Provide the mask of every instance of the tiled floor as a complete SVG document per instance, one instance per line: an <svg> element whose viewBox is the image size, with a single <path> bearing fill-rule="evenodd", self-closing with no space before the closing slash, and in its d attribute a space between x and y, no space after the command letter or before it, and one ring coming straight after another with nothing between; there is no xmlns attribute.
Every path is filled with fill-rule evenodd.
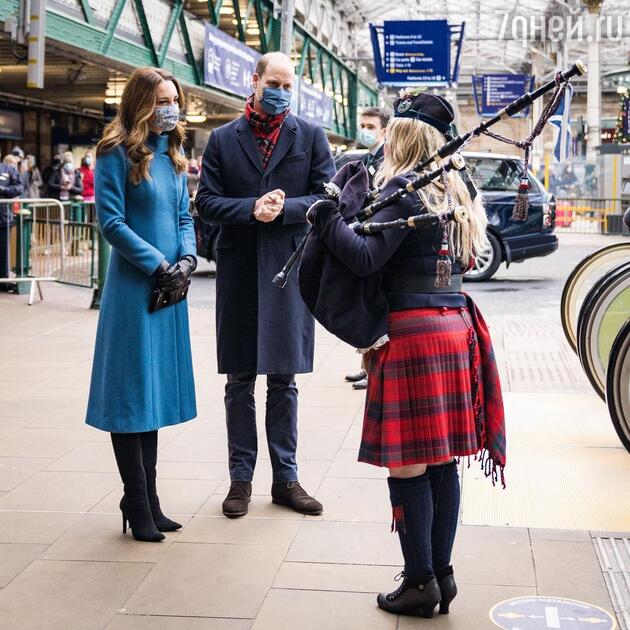
<svg viewBox="0 0 630 630"><path fill-rule="evenodd" d="M226 439L222 407L223 377L215 373L213 312L197 305L193 291L190 311L198 397L199 419L160 432L159 485L163 507L186 526L160 544L137 543L123 534L117 505L121 490L107 434L85 427L83 418L97 313L88 310L89 293L67 287L45 286L46 301L27 307L25 297L0 295L0 372L4 382L0 394L0 629L208 630L354 630L410 630L421 626L465 630L493 628L487 613L496 602L513 597L542 594L572 597L612 610L589 530L630 531L627 489L630 485L630 460L613 433L603 404L584 386L572 356L556 334L536 338L537 330L496 322L497 353L505 376L509 439L508 490L493 488L474 465L463 469L462 521L453 558L461 590L449 616L429 621L393 617L375 607L375 592L392 588L402 560L396 537L389 533L390 512L384 470L356 463L363 395L343 383L343 375L358 368L357 355L319 328L314 374L300 376L300 480L326 505L322 517L304 517L270 503L271 470L262 425L259 438L260 452L249 516L235 521L224 519L219 509L228 485ZM532 371L527 351L549 360L545 373ZM260 381L256 395L262 404L265 384ZM196 291L213 287L207 280Z"/></svg>

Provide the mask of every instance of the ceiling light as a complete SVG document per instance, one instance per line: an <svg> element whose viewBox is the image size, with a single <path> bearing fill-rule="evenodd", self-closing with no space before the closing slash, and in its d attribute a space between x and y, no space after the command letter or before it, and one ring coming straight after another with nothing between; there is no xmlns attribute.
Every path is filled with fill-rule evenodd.
<svg viewBox="0 0 630 630"><path fill-rule="evenodd" d="M107 104L120 104L121 100L121 98L119 97L108 97L104 99L104 102Z"/></svg>
<svg viewBox="0 0 630 630"><path fill-rule="evenodd" d="M186 121L190 123L201 123L205 122L207 118L205 115L201 114L189 114L187 115L186 116Z"/></svg>
<svg viewBox="0 0 630 630"><path fill-rule="evenodd" d="M221 7L219 11L219 14L222 15L230 15L234 14L234 10L233 7Z"/></svg>

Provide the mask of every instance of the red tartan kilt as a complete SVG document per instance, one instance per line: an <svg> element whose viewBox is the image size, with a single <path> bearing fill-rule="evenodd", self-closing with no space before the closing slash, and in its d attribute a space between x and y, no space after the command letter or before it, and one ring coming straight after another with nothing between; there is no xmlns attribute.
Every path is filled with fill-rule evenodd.
<svg viewBox="0 0 630 630"><path fill-rule="evenodd" d="M474 412L474 397L476 384L481 382L479 369L480 359L476 334L467 308L421 308L390 313L389 343L366 355L368 386L359 461L388 467L437 462L454 457L477 453L481 446L481 431Z"/></svg>

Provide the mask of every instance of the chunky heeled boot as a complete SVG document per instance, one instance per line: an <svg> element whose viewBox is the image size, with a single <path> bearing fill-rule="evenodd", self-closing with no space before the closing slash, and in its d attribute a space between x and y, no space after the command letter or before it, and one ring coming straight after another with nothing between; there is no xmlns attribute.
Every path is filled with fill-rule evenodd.
<svg viewBox="0 0 630 630"><path fill-rule="evenodd" d="M170 532L175 531L181 528L181 524L166 517L161 510L160 503L156 489L156 471L157 457L158 435L157 431L140 433L142 445L142 456L147 485L147 495L152 516L157 529L161 532Z"/></svg>
<svg viewBox="0 0 630 630"><path fill-rule="evenodd" d="M146 479L142 459L141 441L139 434L128 434L112 433L111 437L115 456L120 474L124 487L124 495L120 503L123 522L123 533L126 533L128 522L135 540L150 542L159 542L165 538L157 529L153 520L148 500Z"/></svg>
<svg viewBox="0 0 630 630"><path fill-rule="evenodd" d="M434 614L434 609L440 601L440 590L436 578L431 576L416 578L407 575L403 572L396 577L403 580L400 586L394 591L388 594L380 593L377 598L377 604L381 609L395 614L417 616L432 618Z"/></svg>
<svg viewBox="0 0 630 630"><path fill-rule="evenodd" d="M436 571L436 576L440 590L441 596L439 611L440 614L448 614L450 604L457 595L457 586L454 578L452 565Z"/></svg>

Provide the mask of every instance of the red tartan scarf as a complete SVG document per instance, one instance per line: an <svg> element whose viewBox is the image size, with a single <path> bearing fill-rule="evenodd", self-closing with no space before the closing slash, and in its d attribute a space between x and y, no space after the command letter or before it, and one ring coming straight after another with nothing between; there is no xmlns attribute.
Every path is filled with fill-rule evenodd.
<svg viewBox="0 0 630 630"><path fill-rule="evenodd" d="M247 99L245 107L245 116L249 123L260 153L263 169L266 169L268 163L278 139L282 125L289 112L289 109L277 115L261 114L255 111L253 103L254 96L252 95Z"/></svg>
<svg viewBox="0 0 630 630"><path fill-rule="evenodd" d="M493 484L499 479L505 488L504 471L506 463L506 436L504 411L501 386L495 357L489 332L485 322L478 308L470 296L464 293L478 341L480 354L482 386L474 388L481 394L475 397L475 414L478 419L478 426L477 431L480 437L481 452L479 456L484 473L492 478Z"/></svg>

